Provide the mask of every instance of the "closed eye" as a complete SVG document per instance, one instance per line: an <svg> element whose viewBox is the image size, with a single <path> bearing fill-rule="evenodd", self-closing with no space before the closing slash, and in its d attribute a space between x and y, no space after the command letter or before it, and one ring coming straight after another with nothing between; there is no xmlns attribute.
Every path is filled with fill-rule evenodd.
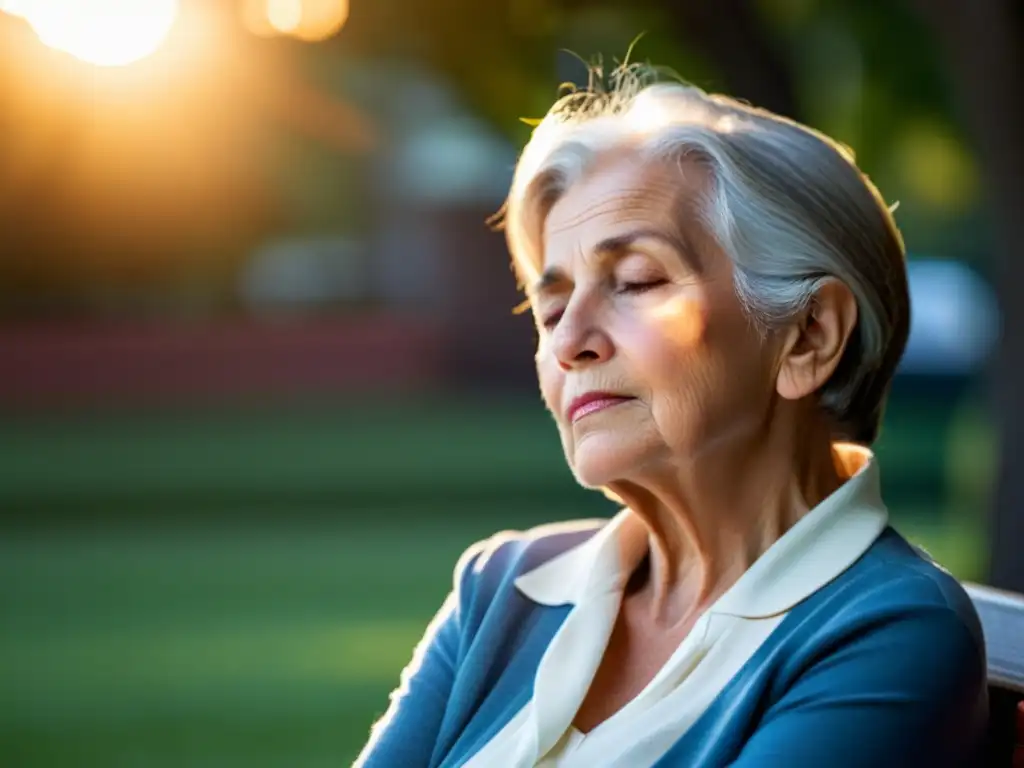
<svg viewBox="0 0 1024 768"><path fill-rule="evenodd" d="M623 294L641 294L658 288L668 284L670 280L663 278L651 279L653 280L624 282L618 286L617 292ZM542 325L545 329L549 330L553 329L564 314L564 309L560 309L542 318Z"/></svg>
<svg viewBox="0 0 1024 768"><path fill-rule="evenodd" d="M668 283L667 279L660 278L652 280L646 281L627 282L621 283L618 289L619 293L637 294L646 292L662 286Z"/></svg>

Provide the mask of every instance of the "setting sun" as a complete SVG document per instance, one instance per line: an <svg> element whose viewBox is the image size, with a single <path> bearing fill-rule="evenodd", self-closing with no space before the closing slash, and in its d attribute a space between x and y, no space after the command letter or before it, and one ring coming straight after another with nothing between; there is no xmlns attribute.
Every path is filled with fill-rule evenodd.
<svg viewBox="0 0 1024 768"><path fill-rule="evenodd" d="M158 50L174 24L178 13L178 0L98 0L32 0L28 2L13 2L8 4L8 9L24 17L43 43L89 63L99 66L121 66L142 59Z"/></svg>

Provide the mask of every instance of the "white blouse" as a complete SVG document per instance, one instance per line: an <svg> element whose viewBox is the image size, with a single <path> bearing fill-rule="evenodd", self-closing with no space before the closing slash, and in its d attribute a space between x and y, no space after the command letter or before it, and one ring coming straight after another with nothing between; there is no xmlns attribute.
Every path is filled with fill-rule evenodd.
<svg viewBox="0 0 1024 768"><path fill-rule="evenodd" d="M466 764L467 768L642 768L653 765L693 724L788 613L790 609L842 573L866 551L888 524L888 515L880 497L877 466L870 451L861 447L836 446L841 460L849 469L850 479L795 524L756 561L698 620L688 635L646 687L625 706L585 735L571 725L603 656L617 616L626 581L649 548L646 525L628 509L621 512L589 540L518 578L515 585L525 596L541 604L574 606L547 648L537 670L532 700Z"/></svg>

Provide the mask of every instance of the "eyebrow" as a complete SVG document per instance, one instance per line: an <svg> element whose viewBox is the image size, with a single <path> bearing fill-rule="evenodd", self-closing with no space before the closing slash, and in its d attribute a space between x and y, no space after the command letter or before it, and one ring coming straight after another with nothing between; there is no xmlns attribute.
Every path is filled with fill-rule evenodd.
<svg viewBox="0 0 1024 768"><path fill-rule="evenodd" d="M601 262L623 257L638 241L647 240L658 241L672 248L689 267L695 271L700 272L702 267L697 258L697 253L685 236L676 236L658 229L646 228L631 231L602 240L592 249ZM548 267L533 285L533 293L537 294L548 290L567 280L563 269L556 267Z"/></svg>

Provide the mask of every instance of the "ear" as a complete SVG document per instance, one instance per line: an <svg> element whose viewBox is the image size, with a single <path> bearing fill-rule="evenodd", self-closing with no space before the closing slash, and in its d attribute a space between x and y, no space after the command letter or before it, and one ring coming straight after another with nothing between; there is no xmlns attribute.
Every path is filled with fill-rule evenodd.
<svg viewBox="0 0 1024 768"><path fill-rule="evenodd" d="M819 390L829 379L839 364L849 339L857 323L858 313L856 301L848 287L839 280L830 280L820 288L806 310L784 331L776 387L778 394L787 400L798 400Z"/></svg>

